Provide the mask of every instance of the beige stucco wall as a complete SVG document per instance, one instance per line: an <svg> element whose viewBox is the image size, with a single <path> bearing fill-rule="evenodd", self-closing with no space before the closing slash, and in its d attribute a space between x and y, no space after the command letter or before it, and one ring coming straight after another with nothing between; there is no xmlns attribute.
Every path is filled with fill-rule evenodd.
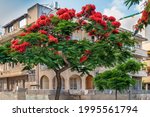
<svg viewBox="0 0 150 117"><path fill-rule="evenodd" d="M34 22L38 19L38 5L35 5L35 6L29 9L28 10L27 24L30 24Z"/></svg>

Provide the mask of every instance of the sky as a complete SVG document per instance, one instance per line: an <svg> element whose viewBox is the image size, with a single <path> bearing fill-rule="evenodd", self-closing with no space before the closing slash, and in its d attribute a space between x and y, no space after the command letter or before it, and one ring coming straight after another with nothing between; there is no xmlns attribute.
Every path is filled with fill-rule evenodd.
<svg viewBox="0 0 150 117"><path fill-rule="evenodd" d="M89 4L93 4L96 6L96 10L101 12L109 16L114 16L118 19L131 14L136 13L140 11L143 5L141 4L137 6L132 6L128 11L128 8L123 4L124 0L0 0L0 26L1 27L11 21L12 20L22 15L27 12L27 9L31 7L33 5L37 3L43 4L44 5L48 4L52 4L53 2L58 1L60 7L64 8L65 7L69 8L73 8L77 10L78 11L80 11L83 5ZM122 27L128 29L132 30L133 28L133 24L136 24L137 21L140 16L138 16L124 20L121 21L122 25ZM2 29L0 28L0 31L2 31ZM146 0L142 0L144 1Z"/></svg>

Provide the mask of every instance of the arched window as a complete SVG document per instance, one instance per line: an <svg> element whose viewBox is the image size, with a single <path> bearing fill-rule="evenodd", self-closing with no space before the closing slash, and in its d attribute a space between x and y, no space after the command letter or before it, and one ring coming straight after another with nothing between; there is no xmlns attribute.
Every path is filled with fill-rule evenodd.
<svg viewBox="0 0 150 117"><path fill-rule="evenodd" d="M42 76L40 81L40 85L41 89L49 89L49 78L46 76Z"/></svg>
<svg viewBox="0 0 150 117"><path fill-rule="evenodd" d="M93 89L94 88L93 81L93 77L90 75L86 77L86 89Z"/></svg>
<svg viewBox="0 0 150 117"><path fill-rule="evenodd" d="M74 90L81 89L81 80L80 76L76 75L72 75L74 76L71 76L69 80L70 80L69 84L70 82L70 89L76 89Z"/></svg>

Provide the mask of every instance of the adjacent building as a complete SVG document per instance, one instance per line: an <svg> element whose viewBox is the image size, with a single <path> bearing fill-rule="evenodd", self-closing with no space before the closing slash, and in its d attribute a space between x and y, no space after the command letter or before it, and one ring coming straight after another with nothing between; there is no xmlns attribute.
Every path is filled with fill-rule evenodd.
<svg viewBox="0 0 150 117"><path fill-rule="evenodd" d="M55 73L51 70L47 69L47 67L43 65L39 65L29 71L22 71L23 67L23 65L19 63L15 64L16 63L8 63L4 64L0 64L0 91L14 91L19 88L36 89L56 90L56 82ZM3 26L5 30L4 34L0 39L0 44L2 44L7 41L9 41L14 38L20 33L21 33L21 28L22 28L26 25L30 24L36 21L40 16L40 15L45 14L56 13L54 12L58 9L52 8L54 9L39 4L35 4L35 5L28 9L26 14L23 15L18 18L13 20L7 24ZM93 72L89 73L92 75L86 75L81 77L79 73L68 70L62 73L62 89L65 90L78 90L86 91L86 92L94 89L93 80L93 76L97 75L96 74L105 70L104 68L98 68L93 71ZM135 49L135 53L133 53L138 60L141 61L145 60L146 57L147 59L147 51L143 50L142 47L142 42L148 40L140 35L137 35L136 38L138 42ZM142 78L143 76L147 76L146 70L142 70L138 73L133 75L133 78L135 78L137 82L135 87L133 88L136 90L141 90L142 88ZM73 38L77 39L81 39L86 38L93 40L94 38L95 37L90 37L84 32L78 31L80 32L76 32L73 34Z"/></svg>

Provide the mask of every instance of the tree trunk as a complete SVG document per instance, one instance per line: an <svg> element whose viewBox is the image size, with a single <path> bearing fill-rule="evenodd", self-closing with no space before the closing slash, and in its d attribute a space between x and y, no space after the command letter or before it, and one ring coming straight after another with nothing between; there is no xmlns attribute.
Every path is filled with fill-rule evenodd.
<svg viewBox="0 0 150 117"><path fill-rule="evenodd" d="M117 100L117 88L115 91L115 100Z"/></svg>
<svg viewBox="0 0 150 117"><path fill-rule="evenodd" d="M62 85L61 81L61 77L60 72L56 72L57 84L57 88L55 96L55 100L59 100L61 89L61 83Z"/></svg>

